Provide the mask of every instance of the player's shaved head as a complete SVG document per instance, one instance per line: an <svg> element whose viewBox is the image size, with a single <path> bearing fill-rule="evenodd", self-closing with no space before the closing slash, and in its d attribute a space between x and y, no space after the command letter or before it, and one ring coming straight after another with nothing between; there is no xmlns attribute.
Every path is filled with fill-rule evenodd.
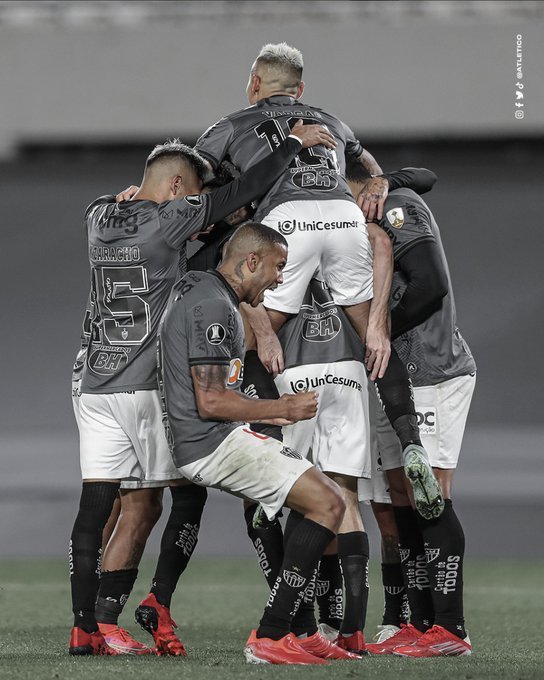
<svg viewBox="0 0 544 680"><path fill-rule="evenodd" d="M284 43L277 44L267 44L262 47L253 65L251 73L259 75L266 89L273 91L280 90L296 94L300 85L303 71L303 57L299 50Z"/></svg>
<svg viewBox="0 0 544 680"><path fill-rule="evenodd" d="M205 181L208 171L207 166L203 158L192 148L184 144L178 139L172 139L154 148L147 158L145 169L145 178L161 179L166 177L170 177L183 171L189 169L194 172L196 176L201 183Z"/></svg>
<svg viewBox="0 0 544 680"><path fill-rule="evenodd" d="M277 244L287 247L287 242L283 235L267 226L257 222L247 222L239 227L230 238L225 247L224 254L224 262L231 260L238 260L243 258L250 253L254 253L262 257L267 253Z"/></svg>

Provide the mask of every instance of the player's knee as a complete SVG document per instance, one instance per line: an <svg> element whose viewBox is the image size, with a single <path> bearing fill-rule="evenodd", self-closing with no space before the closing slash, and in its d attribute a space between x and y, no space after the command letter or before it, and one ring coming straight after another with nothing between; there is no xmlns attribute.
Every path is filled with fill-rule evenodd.
<svg viewBox="0 0 544 680"><path fill-rule="evenodd" d="M334 525L339 526L342 521L346 508L346 503L341 490L337 485L327 485L326 490L319 498L319 506L322 511L330 520Z"/></svg>

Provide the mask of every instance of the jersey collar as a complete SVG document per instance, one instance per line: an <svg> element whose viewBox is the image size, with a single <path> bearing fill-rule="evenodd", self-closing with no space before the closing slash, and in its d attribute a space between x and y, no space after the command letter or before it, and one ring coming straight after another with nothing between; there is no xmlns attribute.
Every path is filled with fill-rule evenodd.
<svg viewBox="0 0 544 680"><path fill-rule="evenodd" d="M206 272L212 275L219 279L226 289L229 295L236 306L238 308L240 304L240 301L236 293L232 287L224 277L216 270L209 270Z"/></svg>
<svg viewBox="0 0 544 680"><path fill-rule="evenodd" d="M257 107L261 106L270 105L287 105L294 106L301 103L298 100L291 96L285 95L276 95L258 101L256 104Z"/></svg>

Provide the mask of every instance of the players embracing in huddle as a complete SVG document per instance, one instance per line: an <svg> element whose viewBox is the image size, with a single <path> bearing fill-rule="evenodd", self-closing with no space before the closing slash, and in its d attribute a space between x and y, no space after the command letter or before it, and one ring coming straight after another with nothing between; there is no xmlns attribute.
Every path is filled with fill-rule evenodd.
<svg viewBox="0 0 544 680"><path fill-rule="evenodd" d="M473 386L468 380L455 429L455 451L442 466L438 441L430 463L421 441L407 369L415 362L406 343L391 352L389 297L393 262L408 262L413 280L422 262L402 257L417 244L440 241L433 229L403 249L395 249L395 233L367 223L360 208L386 228L382 207L389 191L408 186L427 191L436 179L409 171L365 180L364 186L350 187L345 179L346 161L364 176L369 157L346 124L320 109L302 104L302 54L285 44L264 46L251 69L247 90L250 106L220 120L199 139L194 151L182 145L164 145L150 155L141 189L98 201L86 212L93 280L86 339L80 356L83 378L74 400L80 430L83 492L71 542L73 624L71 654L150 653L116 622L133 585L146 540L159 515L162 486L172 486L173 504L152 589L137 611L137 621L152 633L159 653L185 655L168 610L173 590L193 551L209 485L245 498L248 532L275 565L269 599L259 626L251 633L244 651L248 663L325 664L327 659L360 659L367 651L363 630L366 618L368 542L358 507L357 480L371 474L369 389L376 389L399 452L394 464L398 489L392 497L402 555L434 536L437 550L424 552L426 563L455 550L460 565L453 598L442 592L423 605L410 591L410 570L403 571L413 620L393 630L387 650L407 656L458 655L472 652L462 617L462 532L450 501L451 474L432 471L455 467ZM207 230L211 223L258 198L256 214L231 235L216 271L189 272L174 284L187 239ZM419 307L409 278L393 316L393 337L418 328L452 295L448 276L438 298ZM335 586L346 586L344 618L313 615L316 593L322 615L330 604L320 585L336 559ZM205 170L204 158L216 169L226 159L243 173L239 179L208 195L202 193ZM100 564L102 534L120 487L123 512ZM177 561L172 538L184 526L194 526L190 550ZM403 210L386 204L388 224L401 230ZM276 518L283 505L291 508L284 535ZM429 566L429 586L441 592L440 574ZM239 389L254 376L260 386L249 397ZM453 377L475 372L471 363ZM158 376L154 349L159 336ZM432 343L421 342L424 352L433 351ZM457 382L443 400L457 394ZM368 652L387 653L370 644ZM424 609L425 628L418 622ZM440 316L433 328L447 322ZM410 640L405 631L418 630Z"/></svg>

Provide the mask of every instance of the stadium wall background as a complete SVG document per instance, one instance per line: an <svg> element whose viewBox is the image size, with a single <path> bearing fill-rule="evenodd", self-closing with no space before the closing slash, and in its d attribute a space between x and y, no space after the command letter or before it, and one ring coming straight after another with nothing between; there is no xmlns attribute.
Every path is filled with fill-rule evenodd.
<svg viewBox="0 0 544 680"><path fill-rule="evenodd" d="M544 554L544 547L530 538L541 534L544 427L541 412L544 373L540 359L544 294L541 259L544 242L539 198L544 124L544 89L537 65L544 62L540 15L494 16L403 17L384 14L321 16L248 16L231 12L219 22L212 16L192 15L173 24L94 21L69 26L63 17L7 26L4 5L37 3L0 3L1 70L0 173L2 228L0 255L1 299L4 316L1 362L0 419L0 556L63 554L73 519L79 487L77 437L70 404L70 369L77 347L89 276L81 215L93 197L139 181L146 152L167 135L180 135L188 142L223 113L244 105L243 93L249 65L263 42L285 40L302 48L306 61L307 101L322 105L345 119L387 170L409 165L430 167L440 178L428 200L441 228L454 283L460 326L478 361L479 376L455 490L471 555ZM199 549L202 554L250 553L236 500L213 494ZM527 119L514 120L515 35L524 34Z"/></svg>

